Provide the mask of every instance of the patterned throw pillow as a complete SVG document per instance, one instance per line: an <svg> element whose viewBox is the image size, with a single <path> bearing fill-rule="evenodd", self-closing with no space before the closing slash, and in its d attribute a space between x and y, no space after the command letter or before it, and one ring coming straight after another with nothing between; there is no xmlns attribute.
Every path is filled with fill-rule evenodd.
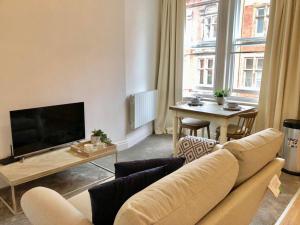
<svg viewBox="0 0 300 225"><path fill-rule="evenodd" d="M193 161L194 160L199 158L212 152L214 148L217 143L217 141L200 137L191 136L187 136L185 137L180 139L178 143L176 148L177 152L177 157L185 157L186 159L185 163L187 164L188 163Z"/></svg>

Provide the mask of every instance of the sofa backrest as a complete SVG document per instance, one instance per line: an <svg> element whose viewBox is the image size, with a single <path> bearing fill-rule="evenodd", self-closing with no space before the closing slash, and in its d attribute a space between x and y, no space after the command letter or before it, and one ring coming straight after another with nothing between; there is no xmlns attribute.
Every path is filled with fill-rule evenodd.
<svg viewBox="0 0 300 225"><path fill-rule="evenodd" d="M223 148L228 150L238 159L239 165L239 174L235 186L237 186L248 179L260 170L271 161L275 158L281 147L283 142L283 133L275 129L270 128L241 139L237 140L230 141L224 144Z"/></svg>
<svg viewBox="0 0 300 225"><path fill-rule="evenodd" d="M278 158L273 160L257 173L249 179L236 188L222 201L212 210L203 218L195 225L249 225L257 211L264 196L266 192L268 184L270 183L270 181L275 174L280 175L281 170L284 164L284 160Z"/></svg>
<svg viewBox="0 0 300 225"><path fill-rule="evenodd" d="M184 166L178 170L156 182L133 196L122 206L117 215L114 225L162 225L194 225L211 210L222 200L226 197L231 190L236 180L238 173L238 163L235 157L228 151L222 149L194 161Z"/></svg>

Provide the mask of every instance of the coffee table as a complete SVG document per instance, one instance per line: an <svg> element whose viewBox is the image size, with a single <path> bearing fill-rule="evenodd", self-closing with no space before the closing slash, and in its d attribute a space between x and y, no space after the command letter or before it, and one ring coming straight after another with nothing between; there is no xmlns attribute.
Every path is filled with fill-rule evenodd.
<svg viewBox="0 0 300 225"><path fill-rule="evenodd" d="M91 163L93 165L97 167L105 170L109 172L114 173L114 172L108 169L103 167L92 161L107 156L115 154L115 159L117 163L117 150L115 145L113 145L99 153L99 154L88 157L82 156L74 152L68 147L34 156L26 159L22 161L3 166L0 166L0 177L10 186L11 192L12 203L10 205L4 198L0 197L0 199L9 210L14 214L18 214L17 208L17 204L15 191L15 187L22 184L44 177L87 163ZM102 182L100 180L96 182ZM86 186L92 186L90 184ZM85 187L81 187L81 189Z"/></svg>
<svg viewBox="0 0 300 225"><path fill-rule="evenodd" d="M300 189L299 189L290 202L287 207L282 214L278 220L275 224L276 225L295 225L300 224Z"/></svg>

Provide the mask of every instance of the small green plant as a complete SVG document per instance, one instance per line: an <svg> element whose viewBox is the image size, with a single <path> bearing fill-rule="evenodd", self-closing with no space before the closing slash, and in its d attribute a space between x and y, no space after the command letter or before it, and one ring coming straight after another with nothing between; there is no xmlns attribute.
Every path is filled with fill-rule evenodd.
<svg viewBox="0 0 300 225"><path fill-rule="evenodd" d="M281 184L279 188L280 189L280 193L283 193L284 192L284 188L282 184Z"/></svg>
<svg viewBox="0 0 300 225"><path fill-rule="evenodd" d="M112 142L110 138L108 138L107 134L102 131L101 129L97 130L96 129L92 131L92 135L95 136L100 137L101 142L108 144L111 144Z"/></svg>
<svg viewBox="0 0 300 225"><path fill-rule="evenodd" d="M228 89L218 89L220 90L216 90L214 94L215 97L228 97L230 93L230 90Z"/></svg>

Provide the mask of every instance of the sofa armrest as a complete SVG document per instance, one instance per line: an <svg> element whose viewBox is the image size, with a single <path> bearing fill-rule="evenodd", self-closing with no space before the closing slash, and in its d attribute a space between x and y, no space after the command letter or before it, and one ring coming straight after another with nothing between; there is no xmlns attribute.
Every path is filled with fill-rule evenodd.
<svg viewBox="0 0 300 225"><path fill-rule="evenodd" d="M28 191L22 196L21 201L21 206L27 218L28 218L32 225L91 225L92 223L86 218L80 212L58 193L50 189L41 187L37 187L32 189Z"/></svg>
<svg viewBox="0 0 300 225"><path fill-rule="evenodd" d="M195 225L222 225L226 224L235 225L246 225L250 224L253 217L257 211L266 192L267 193L268 185L275 174L280 175L282 167L284 166L284 160L280 158L277 158L273 160L253 176L236 188L230 193L212 210L203 218Z"/></svg>

